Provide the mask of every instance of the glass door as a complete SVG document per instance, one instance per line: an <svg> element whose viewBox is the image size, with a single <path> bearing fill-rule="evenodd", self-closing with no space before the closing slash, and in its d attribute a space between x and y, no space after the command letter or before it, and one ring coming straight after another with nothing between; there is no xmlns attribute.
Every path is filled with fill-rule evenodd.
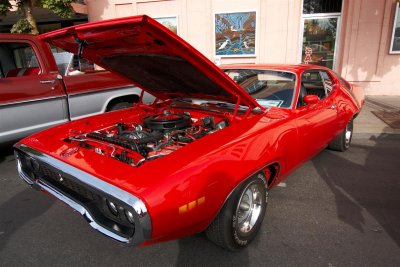
<svg viewBox="0 0 400 267"><path fill-rule="evenodd" d="M301 53L299 59L303 63L313 64L327 67L333 69L336 67L336 57L338 49L338 42L340 27L340 22L342 11L342 0L302 0L303 7L302 16L302 27L300 31L301 36L300 41L300 49Z"/></svg>
<svg viewBox="0 0 400 267"><path fill-rule="evenodd" d="M324 17L309 17L303 18L303 30L301 56L301 63L313 64L327 67L333 69L335 68L335 62L338 39L339 20L340 16L332 16L328 17L322 16Z"/></svg>

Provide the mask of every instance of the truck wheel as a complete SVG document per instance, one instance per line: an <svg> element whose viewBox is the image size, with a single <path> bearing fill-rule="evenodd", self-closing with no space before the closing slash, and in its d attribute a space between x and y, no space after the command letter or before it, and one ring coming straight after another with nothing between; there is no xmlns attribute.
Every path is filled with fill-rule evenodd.
<svg viewBox="0 0 400 267"><path fill-rule="evenodd" d="M341 134L340 134L331 141L328 146L330 149L343 152L347 150L350 146L352 138L353 130L353 120L351 119L346 126L346 127Z"/></svg>
<svg viewBox="0 0 400 267"><path fill-rule="evenodd" d="M109 111L113 111L122 109L129 108L133 106L133 104L128 102L120 102L118 103L117 103L113 105L109 108Z"/></svg>
<svg viewBox="0 0 400 267"><path fill-rule="evenodd" d="M256 236L261 226L266 211L267 201L267 196L265 179L264 175L258 174L249 179L237 190L230 196L217 216L207 229L206 234L209 239L216 244L226 249L233 251L247 246Z"/></svg>

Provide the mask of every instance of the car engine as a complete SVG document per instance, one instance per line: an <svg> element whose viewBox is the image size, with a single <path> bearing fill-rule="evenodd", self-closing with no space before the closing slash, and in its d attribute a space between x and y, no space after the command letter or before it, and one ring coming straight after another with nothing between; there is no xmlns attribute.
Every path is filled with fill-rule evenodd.
<svg viewBox="0 0 400 267"><path fill-rule="evenodd" d="M91 132L71 137L64 141L79 144L75 149L83 148L91 150L98 154L110 157L130 165L137 167L149 160L152 160L169 154L190 143L207 135L229 126L228 120L222 117L210 116L197 113L194 117L188 112L177 113L165 110L160 114L156 114L147 116L141 119L140 123L132 122L119 122L107 127ZM71 151L66 151L60 156L67 156Z"/></svg>

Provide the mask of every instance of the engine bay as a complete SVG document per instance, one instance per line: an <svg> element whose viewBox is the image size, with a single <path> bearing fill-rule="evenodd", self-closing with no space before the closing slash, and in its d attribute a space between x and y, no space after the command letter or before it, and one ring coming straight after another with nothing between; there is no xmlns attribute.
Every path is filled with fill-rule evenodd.
<svg viewBox="0 0 400 267"><path fill-rule="evenodd" d="M182 112L170 110L163 110L163 112L144 116L137 122L118 122L109 126L97 130L67 138L66 142L77 144L76 149L82 148L91 150L100 155L107 156L130 165L137 167L148 161L165 156L201 138L229 126L229 122L228 118L224 116L208 115L197 112ZM62 153L61 156L66 156L73 151L68 150Z"/></svg>

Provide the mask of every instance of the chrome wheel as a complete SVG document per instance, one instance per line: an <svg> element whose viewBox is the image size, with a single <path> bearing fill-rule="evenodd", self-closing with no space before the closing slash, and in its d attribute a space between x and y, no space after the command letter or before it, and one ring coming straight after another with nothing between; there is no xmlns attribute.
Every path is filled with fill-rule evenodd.
<svg viewBox="0 0 400 267"><path fill-rule="evenodd" d="M246 234L250 232L257 223L261 213L263 202L263 194L262 194L258 184L250 184L243 192L241 196L236 209L237 227L238 231L242 233L242 234Z"/></svg>
<svg viewBox="0 0 400 267"><path fill-rule="evenodd" d="M231 251L245 247L254 239L261 228L267 205L267 186L266 177L261 173L259 173L246 180L232 192L217 216L209 226L206 231L207 237L216 244Z"/></svg>
<svg viewBox="0 0 400 267"><path fill-rule="evenodd" d="M353 129L353 125L352 123L348 123L346 126L345 133L345 146L347 149L350 145L351 140L352 136Z"/></svg>

